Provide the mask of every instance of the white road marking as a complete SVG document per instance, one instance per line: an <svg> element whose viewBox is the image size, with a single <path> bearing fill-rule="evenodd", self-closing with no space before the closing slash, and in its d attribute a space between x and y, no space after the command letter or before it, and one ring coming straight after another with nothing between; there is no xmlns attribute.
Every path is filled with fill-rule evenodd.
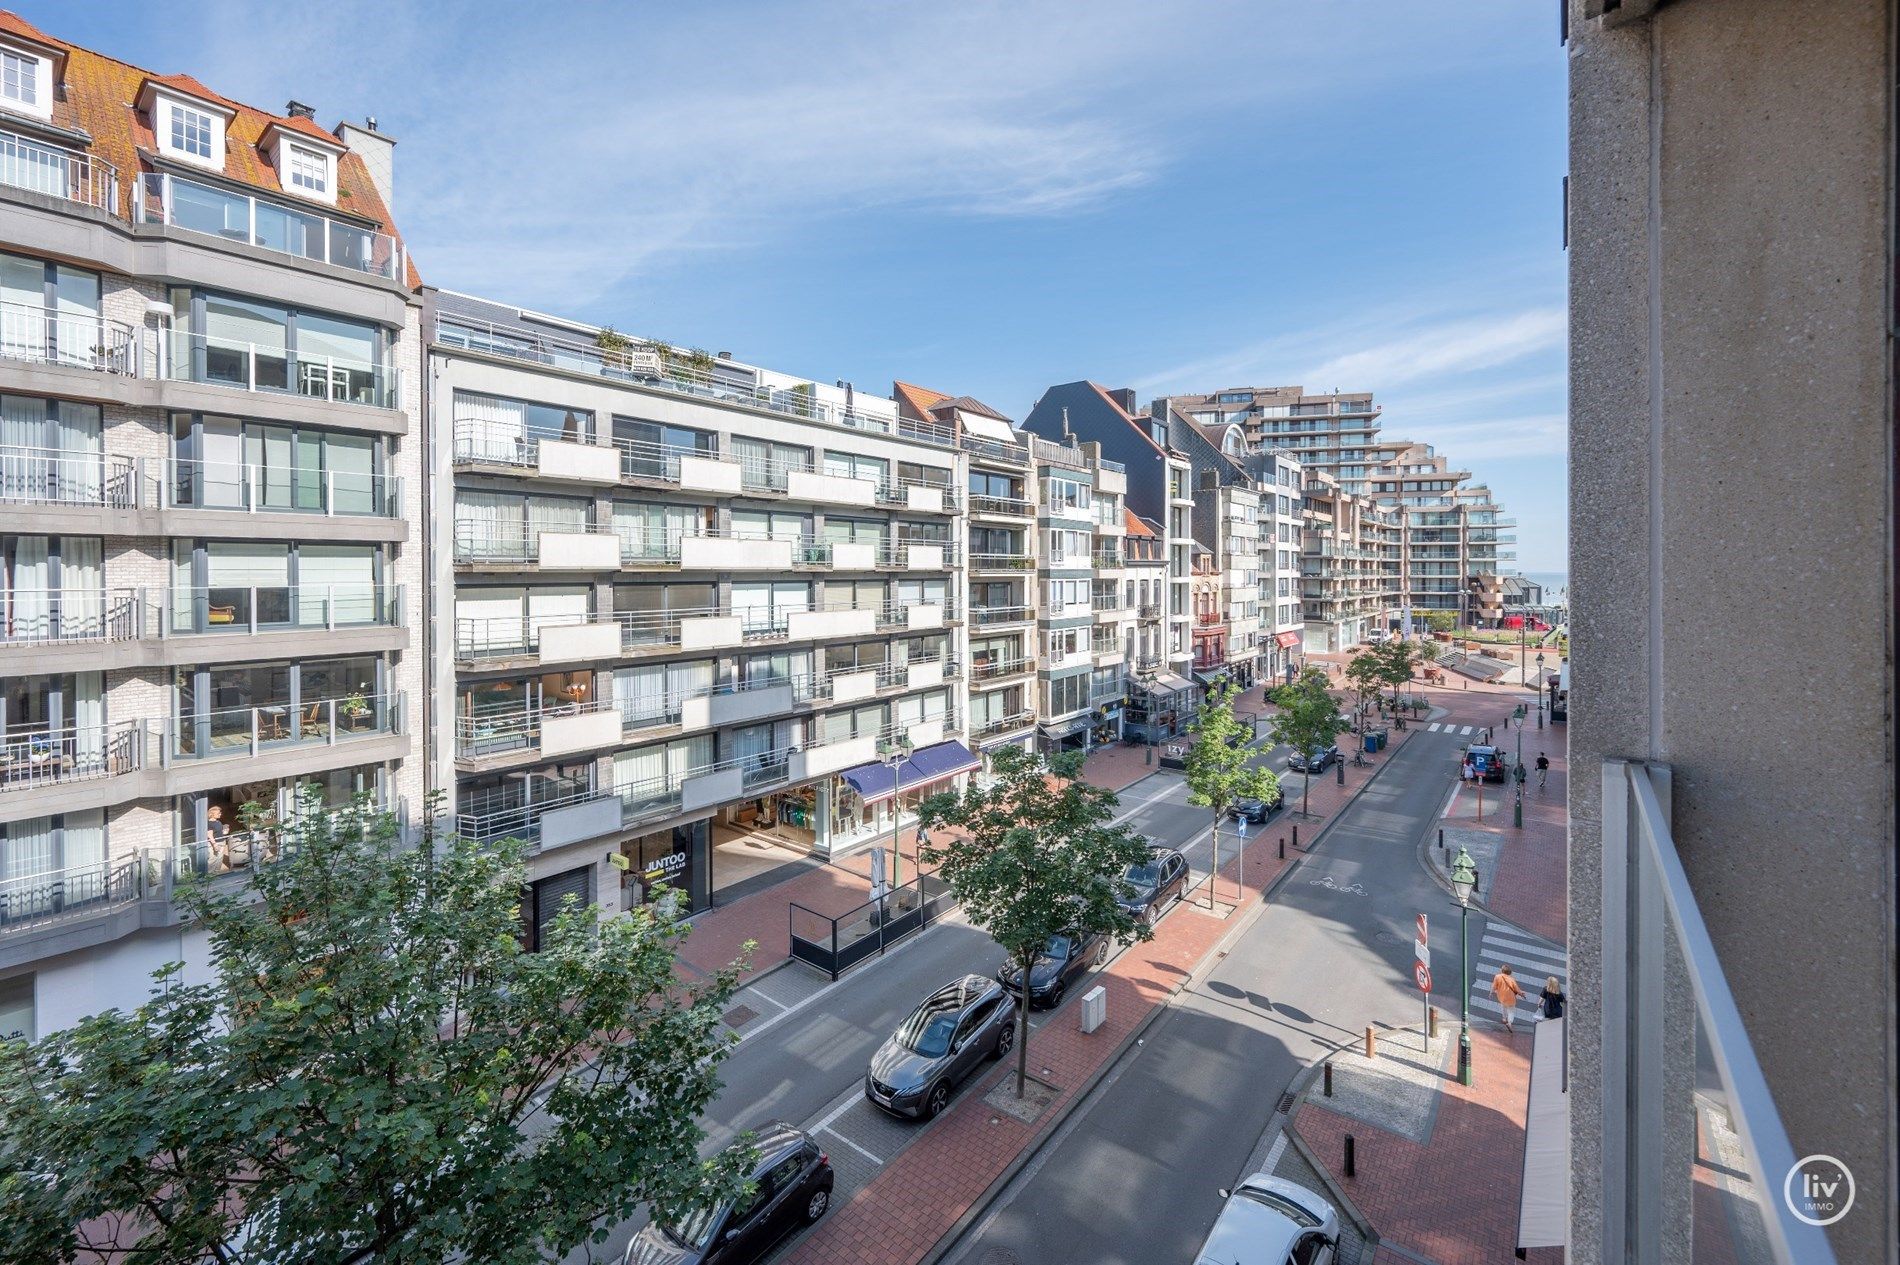
<svg viewBox="0 0 1900 1265"><path fill-rule="evenodd" d="M1170 783L1141 801L1113 820L1110 824L1117 825L1127 820L1157 800L1165 797L1182 784Z"/></svg>
<svg viewBox="0 0 1900 1265"><path fill-rule="evenodd" d="M815 1132L828 1130L833 1123L847 1111L864 1100L861 1092L846 1097L839 1105L822 1119L811 1126L811 1131Z"/></svg>
<svg viewBox="0 0 1900 1265"><path fill-rule="evenodd" d="M1453 790L1444 810L1440 815L1444 818L1449 818L1462 791L1463 784L1461 781Z"/></svg>
<svg viewBox="0 0 1900 1265"><path fill-rule="evenodd" d="M824 997L839 984L845 981L841 979L826 984L810 996L792 1004L776 1014L760 1022L738 1037L740 1043L751 1040ZM894 949L884 956L873 959L861 966L854 968L849 978L876 970L880 963L895 959L903 948L918 943L936 929L943 926L957 915L951 914L906 938Z"/></svg>
<svg viewBox="0 0 1900 1265"><path fill-rule="evenodd" d="M1288 1141L1287 1132L1283 1129L1270 1148L1262 1166L1262 1170L1270 1174L1274 1172L1281 1157L1286 1149Z"/></svg>
<svg viewBox="0 0 1900 1265"><path fill-rule="evenodd" d="M817 1131L828 1134L860 1154L873 1163L881 1166L884 1162L879 1158L837 1130L827 1126Z"/></svg>
<svg viewBox="0 0 1900 1265"><path fill-rule="evenodd" d="M1459 734L1468 736L1474 733L1474 726L1466 725L1459 730Z"/></svg>
<svg viewBox="0 0 1900 1265"><path fill-rule="evenodd" d="M768 1002L782 1010L788 1009L787 1004L766 994L763 988L755 988L750 991L750 996L758 998Z"/></svg>

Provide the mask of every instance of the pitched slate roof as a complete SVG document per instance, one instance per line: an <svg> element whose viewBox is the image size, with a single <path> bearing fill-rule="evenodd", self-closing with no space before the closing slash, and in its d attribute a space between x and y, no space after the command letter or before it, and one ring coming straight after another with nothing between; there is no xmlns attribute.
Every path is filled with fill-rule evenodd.
<svg viewBox="0 0 1900 1265"><path fill-rule="evenodd" d="M137 107L147 82L215 103L234 113L226 129L225 179L314 209L368 222L384 233L400 238L391 216L361 157L348 151L341 140L310 119L281 116L230 100L191 76L159 74L44 34L13 12L0 10L0 31L65 51L63 90L55 94L51 121L55 126L91 136L90 155L112 164L119 174L119 216L131 218L143 174L156 170L157 147L149 113ZM337 204L313 203L285 186L261 140L272 124L303 133L346 151L337 161ZM408 280L412 287L421 285L412 260ZM0 111L0 123L10 117Z"/></svg>

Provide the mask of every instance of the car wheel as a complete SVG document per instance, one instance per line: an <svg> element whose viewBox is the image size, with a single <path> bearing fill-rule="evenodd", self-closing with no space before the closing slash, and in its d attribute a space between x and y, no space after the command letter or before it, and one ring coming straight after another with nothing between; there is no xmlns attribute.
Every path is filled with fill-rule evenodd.
<svg viewBox="0 0 1900 1265"><path fill-rule="evenodd" d="M1066 992L1066 983L1059 980L1052 988L1046 1008L1052 1010L1056 1008L1061 1004Z"/></svg>
<svg viewBox="0 0 1900 1265"><path fill-rule="evenodd" d="M944 1082L940 1082L931 1089L926 1100L925 1109L926 1119L933 1119L940 1115L947 1107L950 1094L948 1085Z"/></svg>
<svg viewBox="0 0 1900 1265"><path fill-rule="evenodd" d="M1001 1059L1008 1055L1013 1047L1015 1036L1015 1025L1013 1021L1003 1027L995 1043L994 1058Z"/></svg>
<svg viewBox="0 0 1900 1265"><path fill-rule="evenodd" d="M1093 965L1098 969L1105 964L1108 954L1108 942L1104 939L1098 946L1094 955Z"/></svg>
<svg viewBox="0 0 1900 1265"><path fill-rule="evenodd" d="M1144 912L1143 919L1145 925L1152 929L1157 924L1159 917L1158 905L1149 905Z"/></svg>
<svg viewBox="0 0 1900 1265"><path fill-rule="evenodd" d="M820 1188L812 1193L808 1200L804 1213L806 1224L814 1223L820 1219L828 1209L831 1190L827 1188Z"/></svg>

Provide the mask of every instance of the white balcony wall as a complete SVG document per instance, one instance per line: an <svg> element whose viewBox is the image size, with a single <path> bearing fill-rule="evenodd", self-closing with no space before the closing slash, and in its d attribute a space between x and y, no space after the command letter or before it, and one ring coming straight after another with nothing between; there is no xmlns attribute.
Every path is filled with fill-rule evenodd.
<svg viewBox="0 0 1900 1265"><path fill-rule="evenodd" d="M870 697L878 691L878 673L874 670L867 671L838 674L831 678L831 701L839 703L850 702Z"/></svg>
<svg viewBox="0 0 1900 1265"><path fill-rule="evenodd" d="M747 539L707 536L685 536L680 539L680 566L682 570L790 570L793 561L794 542L787 540Z"/></svg>
<svg viewBox="0 0 1900 1265"><path fill-rule="evenodd" d="M742 490L742 468L735 462L714 460L683 455L679 460L679 486L684 490L703 491L716 493L737 494Z"/></svg>
<svg viewBox="0 0 1900 1265"><path fill-rule="evenodd" d="M617 484L620 474L620 460L618 450L591 444L543 439L538 442L538 474L551 478L605 484Z"/></svg>
<svg viewBox="0 0 1900 1265"><path fill-rule="evenodd" d="M737 724L790 711L794 703L793 686L787 684L711 696L710 723L719 726Z"/></svg>
<svg viewBox="0 0 1900 1265"><path fill-rule="evenodd" d="M550 757L613 746L621 739L622 724L619 712L614 710L601 710L594 712L563 716L546 716L541 721L540 754Z"/></svg>
<svg viewBox="0 0 1900 1265"><path fill-rule="evenodd" d="M608 796L546 811L540 817L540 850L546 850L609 834L619 829L621 822L620 802L616 797Z"/></svg>
<svg viewBox="0 0 1900 1265"><path fill-rule="evenodd" d="M876 503L877 485L868 480L831 475L808 471L792 471L787 474L787 493L792 499L863 506L872 506Z"/></svg>
<svg viewBox="0 0 1900 1265"><path fill-rule="evenodd" d="M941 627L944 621L944 606L939 603L920 603L906 607L906 626L911 629L924 629Z"/></svg>
<svg viewBox="0 0 1900 1265"><path fill-rule="evenodd" d="M743 772L737 767L716 770L685 779L680 788L680 807L686 811L738 801L744 797Z"/></svg>
<svg viewBox="0 0 1900 1265"><path fill-rule="evenodd" d="M605 622L571 625L543 625L538 634L539 663L550 664L613 658L619 654L621 641L619 626L612 623Z"/></svg>
<svg viewBox="0 0 1900 1265"><path fill-rule="evenodd" d="M738 646L744 641L743 622L739 616L710 616L680 620L680 645L682 649L706 649Z"/></svg>
<svg viewBox="0 0 1900 1265"><path fill-rule="evenodd" d="M831 545L831 567L835 570L870 570L876 565L877 546L867 542L837 542Z"/></svg>
<svg viewBox="0 0 1900 1265"><path fill-rule="evenodd" d="M620 539L612 534L576 532L540 532L538 538L538 565L544 569L565 570L617 570L620 564Z"/></svg>
<svg viewBox="0 0 1900 1265"><path fill-rule="evenodd" d="M800 781L875 760L877 756L877 741L875 737L866 736L791 754L789 758L790 777L794 781Z"/></svg>
<svg viewBox="0 0 1900 1265"><path fill-rule="evenodd" d="M794 640L840 636L871 636L876 631L876 611L868 609L845 610L793 611L788 617L788 636Z"/></svg>
<svg viewBox="0 0 1900 1265"><path fill-rule="evenodd" d="M910 544L906 551L908 569L937 571L944 570L944 551L941 545L932 545Z"/></svg>

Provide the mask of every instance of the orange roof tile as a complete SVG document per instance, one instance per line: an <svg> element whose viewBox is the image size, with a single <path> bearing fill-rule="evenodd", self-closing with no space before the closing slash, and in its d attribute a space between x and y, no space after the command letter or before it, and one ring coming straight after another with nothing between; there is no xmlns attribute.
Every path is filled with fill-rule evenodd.
<svg viewBox="0 0 1900 1265"><path fill-rule="evenodd" d="M55 98L52 123L65 128L84 131L93 137L90 155L113 165L120 177L120 214L130 219L134 199L140 196L142 174L155 170L157 147L148 115L135 105L147 81L214 102L234 111L226 130L225 179L303 204L311 202L284 186L261 139L272 123L341 145L340 141L311 120L286 118L224 98L189 75L160 75L100 53L45 36L14 13L0 9L0 30L67 50L63 94ZM346 151L337 161L338 213L365 221L400 239L391 215L360 156ZM411 288L421 284L411 260L408 280Z"/></svg>
<svg viewBox="0 0 1900 1265"><path fill-rule="evenodd" d="M1123 512L1125 534L1129 536L1148 537L1152 538L1156 537L1156 533L1148 527L1141 517L1124 505Z"/></svg>
<svg viewBox="0 0 1900 1265"><path fill-rule="evenodd" d="M907 404L916 412L918 420L928 418L936 405L951 398L945 394L899 381L893 381L893 393L900 403Z"/></svg>

